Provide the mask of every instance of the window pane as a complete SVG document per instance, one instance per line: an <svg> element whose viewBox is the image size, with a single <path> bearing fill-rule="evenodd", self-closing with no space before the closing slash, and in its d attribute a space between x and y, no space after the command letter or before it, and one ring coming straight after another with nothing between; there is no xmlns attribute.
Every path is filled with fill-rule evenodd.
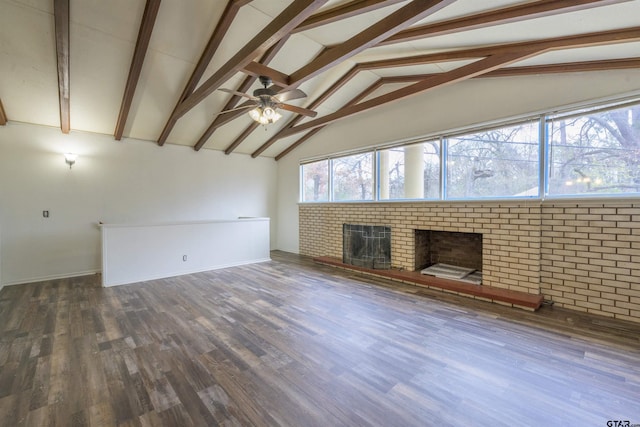
<svg viewBox="0 0 640 427"><path fill-rule="evenodd" d="M379 151L379 200L400 199L434 199L439 197L440 181L440 144L438 140L425 143L393 148Z"/></svg>
<svg viewBox="0 0 640 427"><path fill-rule="evenodd" d="M333 167L332 173L333 185L333 201L363 200L373 200L373 153L369 152L350 156L333 159L332 163Z"/></svg>
<svg viewBox="0 0 640 427"><path fill-rule="evenodd" d="M640 193L640 105L631 106L602 112L586 113L578 117L553 119L547 122L547 132L550 143L549 166L549 195L585 195L625 193Z"/></svg>
<svg viewBox="0 0 640 427"><path fill-rule="evenodd" d="M316 162L302 165L302 202L323 202L328 201L329 160L326 160Z"/></svg>
<svg viewBox="0 0 640 427"><path fill-rule="evenodd" d="M447 198L514 197L539 197L539 141L538 121L513 126L490 130L449 139L447 162Z"/></svg>

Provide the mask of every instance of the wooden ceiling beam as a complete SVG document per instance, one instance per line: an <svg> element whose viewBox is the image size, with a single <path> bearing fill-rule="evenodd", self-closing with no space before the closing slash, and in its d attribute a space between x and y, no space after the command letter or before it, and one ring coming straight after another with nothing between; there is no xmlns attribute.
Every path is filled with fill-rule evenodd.
<svg viewBox="0 0 640 427"><path fill-rule="evenodd" d="M440 73L427 73L425 74L408 75L398 76L392 76L384 77L383 80L385 84L411 83L424 80Z"/></svg>
<svg viewBox="0 0 640 427"><path fill-rule="evenodd" d="M577 42L587 45L611 43L613 39L620 42L633 40L638 35L634 33L636 28L584 35L563 37L530 42L470 49L465 50L418 56L410 58L402 58L390 60L376 61L359 64L351 71L355 72L363 70L416 64L479 58L499 53L506 53L534 48L541 50L568 47L575 47ZM283 129L252 154L254 158L279 139L283 137L280 133L288 134L290 128L304 118L298 115ZM256 127L245 131L225 152L231 152ZM220 119L226 123L244 112L240 111L219 116L216 120ZM278 86L273 87L277 90L284 89L285 80L283 76ZM292 86L297 85L292 74L290 82ZM631 67L631 65L620 63L618 67ZM312 104L309 108L315 108Z"/></svg>
<svg viewBox="0 0 640 427"><path fill-rule="evenodd" d="M220 122L219 127L238 117L242 115L244 111L237 111L232 113L227 114L225 118L220 118ZM276 92L279 92L284 90L288 87L283 85L274 84L274 85L270 87L270 88ZM319 53L322 54L325 50L326 52L326 48ZM247 105L247 103L246 103L242 105ZM260 61L263 62L265 61Z"/></svg>
<svg viewBox="0 0 640 427"><path fill-rule="evenodd" d="M631 42L640 40L640 26L633 27L592 33L581 34L542 40L525 43L518 43L505 46L496 50L502 52L511 52L516 51L522 48L530 47L536 49L555 50L559 50L567 48L574 48Z"/></svg>
<svg viewBox="0 0 640 427"><path fill-rule="evenodd" d="M587 0L552 1L545 0L534 4L529 3L522 5L501 9L483 14L482 19L487 20L489 25L494 25L499 22L514 22L521 19L529 19L548 15L567 11L581 9L598 5L618 3L625 0L607 0L603 1ZM358 69L352 69L352 71L368 70L439 62L456 60L475 59L488 56L495 52L495 47L468 49L461 51L455 51L386 60L375 61L357 64ZM474 26L478 28L481 23L471 18L461 18L434 25L433 31L454 31L454 29ZM252 154L254 158L265 150L280 138L280 133L298 123L304 117L298 116L277 134L273 136ZM527 47L529 43L515 43L511 45L515 49L522 49ZM325 96L331 96L331 92Z"/></svg>
<svg viewBox="0 0 640 427"><path fill-rule="evenodd" d="M238 107L235 111L228 111L234 108L225 106L216 117L203 136L203 137L207 134L209 134L208 139L214 131L220 127L241 116L248 111L240 109L240 107L247 106L251 105L251 101L246 101ZM252 84L257 78L253 76L248 76L247 78L252 80ZM276 85L270 87L277 91L282 88L275 86ZM197 151L199 150L198 145L202 139L193 147ZM247 92L248 88L244 90L237 89L240 92Z"/></svg>
<svg viewBox="0 0 640 427"><path fill-rule="evenodd" d="M268 48L276 43L302 22L328 0L295 0L285 10L272 21L228 61L223 65L208 79L181 103L175 111L177 118L181 117L197 105L236 73L240 69L265 52Z"/></svg>
<svg viewBox="0 0 640 427"><path fill-rule="evenodd" d="M346 105L349 106L354 105L358 103L371 94L376 90L382 86L387 83L386 78L380 78L372 84L359 94L350 100Z"/></svg>
<svg viewBox="0 0 640 427"><path fill-rule="evenodd" d="M478 48L466 49L458 51L451 51L405 57L378 60L360 63L359 66L364 70L370 70L418 65L423 65L460 60L466 60L479 59L490 55L493 51L493 47Z"/></svg>
<svg viewBox="0 0 640 427"><path fill-rule="evenodd" d="M397 33L382 41L379 45L387 45L414 40L482 28L560 14L625 2L630 0L541 0L516 5L485 12L412 28Z"/></svg>
<svg viewBox="0 0 640 427"><path fill-rule="evenodd" d="M224 153L228 155L232 153L254 130L258 128L260 124L254 121L225 149Z"/></svg>
<svg viewBox="0 0 640 427"><path fill-rule="evenodd" d="M308 132L295 142L286 148L281 152L275 156L274 160L277 161L284 157L296 148L301 145L323 129L324 125L311 130Z"/></svg>
<svg viewBox="0 0 640 427"><path fill-rule="evenodd" d="M335 47L326 50L315 59L295 72L291 76L291 85L295 87L340 62L376 44L390 35L407 27L453 3L456 0L414 0L350 39ZM298 116L290 124L252 153L252 157L256 157L276 141L280 132L285 132L304 117ZM325 92L320 98L319 104L349 80L340 79L334 90ZM350 80L359 70L354 68L350 70ZM309 108L316 108L312 104Z"/></svg>
<svg viewBox="0 0 640 427"><path fill-rule="evenodd" d="M258 128L260 124L256 122L254 122L248 126L225 150L225 154L230 154L256 129Z"/></svg>
<svg viewBox="0 0 640 427"><path fill-rule="evenodd" d="M213 134L217 128L231 120L224 116L229 116L234 119L246 113L248 110L240 110L232 112L224 113L226 111L234 108L241 97L237 95L232 95L221 111L216 117L194 146L194 151L199 151ZM261 63L267 64L273 59L286 43L289 38L289 34L282 38L274 45L270 47L260 60ZM236 89L236 91L244 93L248 92L250 88L257 79L255 76L249 75L243 81ZM228 152L229 155L237 145ZM226 152L231 146L224 151Z"/></svg>
<svg viewBox="0 0 640 427"><path fill-rule="evenodd" d="M616 59L587 61L530 66L514 67L508 67L496 70L478 77L507 77L527 75L535 75L552 74L599 71L604 71L640 68L640 57L634 58Z"/></svg>
<svg viewBox="0 0 640 427"><path fill-rule="evenodd" d="M251 157L254 158L258 157L258 156L272 145L279 140L283 138L281 135L285 131L293 127L301 120L304 116L298 115L284 127L281 129L274 135L270 138L251 154Z"/></svg>
<svg viewBox="0 0 640 427"><path fill-rule="evenodd" d="M355 0L350 2L313 15L307 19L294 29L292 33L302 32L310 29L329 24L355 16L405 1L406 0Z"/></svg>
<svg viewBox="0 0 640 427"><path fill-rule="evenodd" d="M299 146L305 142L325 127L321 126L311 130L298 140L274 157L276 162ZM384 78L379 79L355 97L349 101L346 105L347 106L355 105L363 99L372 93L384 84Z"/></svg>
<svg viewBox="0 0 640 427"><path fill-rule="evenodd" d="M363 111L418 93L448 84L486 74L504 67L509 64L547 51L570 48L627 42L640 40L640 26L623 29L548 39L525 43L517 43L491 47L494 54L482 60L458 68L451 71L434 75L422 81L356 105L344 108L332 114L307 122L302 125L284 130L278 137L283 138L340 120ZM487 64L491 65L492 61L499 60L504 57L505 63L494 67L489 67L479 72L473 72L478 65ZM524 51L523 57L517 58ZM517 59L509 60L510 56Z"/></svg>
<svg viewBox="0 0 640 427"><path fill-rule="evenodd" d="M281 138L283 138L321 126L326 125L376 107L436 88L472 78L476 76L541 53L541 50L532 49L528 51L500 53L444 73L437 74L425 80L363 102L355 105L343 108L333 113L286 130L282 133Z"/></svg>
<svg viewBox="0 0 640 427"><path fill-rule="evenodd" d="M525 42L501 45L497 45L492 47L484 48L480 51L484 52L488 49L495 53L503 53L516 52L522 49L557 50L603 45L631 42L640 40L640 26L592 33L582 34Z"/></svg>
<svg viewBox="0 0 640 427"><path fill-rule="evenodd" d="M214 55L220 45L241 7L253 0L229 0L197 64L173 110L158 139L157 143L161 146L165 143L169 135L179 118L177 115L177 110L180 105L188 96L192 94Z"/></svg>
<svg viewBox="0 0 640 427"><path fill-rule="evenodd" d="M250 75L254 77L265 76L271 78L273 83L283 87L289 86L290 76L275 69L271 68L264 64L255 61L247 64L240 70L246 74Z"/></svg>
<svg viewBox="0 0 640 427"><path fill-rule="evenodd" d="M316 109L323 103L331 96L350 81L358 74L360 70L358 66L354 66L337 81L326 90L308 106L309 109ZM288 125L289 127L294 125L304 119L304 116L298 114Z"/></svg>
<svg viewBox="0 0 640 427"><path fill-rule="evenodd" d="M583 61L564 63L501 68L475 77L477 78L487 78L508 77L528 75L534 75L555 74L615 70L640 68L640 57L630 58L603 60ZM384 77L380 80L385 84L411 83L427 79L440 73L431 73L427 74L422 74Z"/></svg>
<svg viewBox="0 0 640 427"><path fill-rule="evenodd" d="M587 43L599 44L614 41L631 41L640 35L640 28L635 28L574 36L554 38L534 42L509 44L500 46L493 46L456 51L385 60L357 64L350 72L354 72L379 68L396 67L445 61L468 59L473 59L481 56L486 57L495 52L508 53L534 49L541 52L552 48L575 47ZM282 129L251 155L256 157L279 139L286 137L294 133L291 129L297 129L291 125ZM308 122L303 126L310 126L309 123L318 123L325 118L324 117ZM619 67L631 67L627 64L620 63ZM339 117L341 109L332 115ZM415 81L408 77L404 81ZM426 79L435 75L425 75Z"/></svg>
<svg viewBox="0 0 640 427"><path fill-rule="evenodd" d="M268 49L264 55L260 58L259 63L265 66L270 63L281 50L290 38L290 35L285 35L275 44ZM248 92L250 88L257 79L257 76L249 75L243 82L243 83L236 88L237 91L242 92ZM242 99L240 96L234 95L230 100L231 103L223 109L223 111L227 109L232 108L236 105L238 101Z"/></svg>
<svg viewBox="0 0 640 427"><path fill-rule="evenodd" d="M256 122L252 122L225 150L225 154L229 155L260 125ZM246 112L248 110L239 110L233 113L233 117L231 117L231 113L229 118L233 118L237 117ZM277 91L281 90L287 85L277 84L271 87L272 90Z"/></svg>
<svg viewBox="0 0 640 427"><path fill-rule="evenodd" d="M624 59L587 61L546 65L515 67L506 67L476 76L475 78L489 78L517 76L583 72L616 70L623 69L633 69L640 68L640 57ZM411 83L424 80L433 76L435 74L422 74L420 75L412 75L383 77L355 98L350 101L348 105L353 105L363 99L379 87L385 84L402 83ZM311 130L297 141L275 156L275 161L279 160L321 130L325 126L321 126Z"/></svg>
<svg viewBox="0 0 640 427"><path fill-rule="evenodd" d="M116 140L121 140L132 102L139 79L150 40L160 6L161 0L147 0L141 23L139 30L136 44L124 92L120 110L115 129L114 136Z"/></svg>
<svg viewBox="0 0 640 427"><path fill-rule="evenodd" d="M354 66L344 75L310 104L309 108L314 109L321 105L323 102L336 92L360 72L358 65ZM255 158L268 148L280 138L280 134L285 130L294 126L305 117L301 115L297 115L281 129L277 132L256 150L252 153L252 157Z"/></svg>
<svg viewBox="0 0 640 427"><path fill-rule="evenodd" d="M442 9L456 0L414 0L402 7L341 44L327 50L318 57L296 71L291 76L291 85L295 87L321 73L327 69L351 57L389 37L399 31Z"/></svg>
<svg viewBox="0 0 640 427"><path fill-rule="evenodd" d="M234 107L229 106L234 98L232 97L225 107L216 115L213 121L205 131L193 147L195 151L199 151L218 128L248 112L248 109L238 109L235 111L226 112ZM253 76L249 76L244 80L251 79L251 84L257 79ZM249 105L249 102L244 102L240 107ZM237 90L241 92L245 92L248 90Z"/></svg>
<svg viewBox="0 0 640 427"><path fill-rule="evenodd" d="M0 101L0 125L2 126L6 125L7 121L7 117L1 100Z"/></svg>
<svg viewBox="0 0 640 427"><path fill-rule="evenodd" d="M320 105L344 86L350 81L361 71L361 67L359 65L355 65L344 75L336 82L332 85L315 100L310 106L311 109L318 107Z"/></svg>
<svg viewBox="0 0 640 427"><path fill-rule="evenodd" d="M640 27L633 27L623 29L559 37L526 42L522 42L452 51L406 57L388 59L366 62L358 64L361 69L367 70L429 64L443 62L482 58L499 52L512 52L528 48L543 49L556 49L580 47L581 43L585 45L610 44L634 41L640 39Z"/></svg>
<svg viewBox="0 0 640 427"><path fill-rule="evenodd" d="M66 134L70 133L70 77L69 73L70 65L70 38L69 34L70 20L69 0L54 0L54 14L58 80L59 98L60 124L62 132Z"/></svg>

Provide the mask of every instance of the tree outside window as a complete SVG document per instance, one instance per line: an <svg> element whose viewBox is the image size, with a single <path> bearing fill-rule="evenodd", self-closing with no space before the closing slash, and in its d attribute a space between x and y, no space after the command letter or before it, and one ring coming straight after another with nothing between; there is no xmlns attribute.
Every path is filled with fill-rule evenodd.
<svg viewBox="0 0 640 427"><path fill-rule="evenodd" d="M511 126L494 129L448 139L448 155L446 160L447 174L447 197L458 199L467 198L508 197L539 197L539 139L538 122L529 122Z"/></svg>
<svg viewBox="0 0 640 427"><path fill-rule="evenodd" d="M579 195L633 193L640 192L640 105L621 108L582 114L577 116L551 118L547 120L547 132L550 150L549 157L549 195Z"/></svg>
<svg viewBox="0 0 640 427"><path fill-rule="evenodd" d="M324 202L328 201L329 191L328 183L329 181L329 160L323 160L316 162L302 165L302 181L303 185L302 198L304 202Z"/></svg>
<svg viewBox="0 0 640 427"><path fill-rule="evenodd" d="M607 196L640 194L640 103L585 109L458 136L360 153L301 165L301 199L305 202L434 199L540 198L544 196ZM544 176L546 191L541 190L541 149L544 149ZM541 140L540 125L545 124L545 138ZM444 185L440 181L441 172L447 176ZM446 189L441 196L440 188ZM373 189L376 181L379 188Z"/></svg>
<svg viewBox="0 0 640 427"><path fill-rule="evenodd" d="M332 163L333 197L333 201L354 201L373 200L373 152L369 152L333 159Z"/></svg>

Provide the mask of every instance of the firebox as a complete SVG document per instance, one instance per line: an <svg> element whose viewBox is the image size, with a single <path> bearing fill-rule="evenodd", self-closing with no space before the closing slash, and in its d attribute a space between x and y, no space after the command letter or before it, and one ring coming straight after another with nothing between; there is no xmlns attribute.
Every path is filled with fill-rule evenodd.
<svg viewBox="0 0 640 427"><path fill-rule="evenodd" d="M391 269L391 227L382 226L343 224L343 263L363 267L374 269Z"/></svg>
<svg viewBox="0 0 640 427"><path fill-rule="evenodd" d="M457 266L482 271L482 234L476 233L451 232L427 230L415 230L415 271L437 264L444 264Z"/></svg>

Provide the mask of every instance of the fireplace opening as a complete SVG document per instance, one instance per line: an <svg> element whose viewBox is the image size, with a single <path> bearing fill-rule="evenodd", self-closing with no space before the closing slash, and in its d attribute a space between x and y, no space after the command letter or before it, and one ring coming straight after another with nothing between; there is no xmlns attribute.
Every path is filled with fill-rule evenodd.
<svg viewBox="0 0 640 427"><path fill-rule="evenodd" d="M458 279L476 284L481 284L482 258L482 234L476 233L451 232L427 230L415 230L415 270L423 273L451 279Z"/></svg>
<svg viewBox="0 0 640 427"><path fill-rule="evenodd" d="M384 226L358 225L350 224L343 224L343 263L363 267L374 269L391 269L391 228Z"/></svg>

